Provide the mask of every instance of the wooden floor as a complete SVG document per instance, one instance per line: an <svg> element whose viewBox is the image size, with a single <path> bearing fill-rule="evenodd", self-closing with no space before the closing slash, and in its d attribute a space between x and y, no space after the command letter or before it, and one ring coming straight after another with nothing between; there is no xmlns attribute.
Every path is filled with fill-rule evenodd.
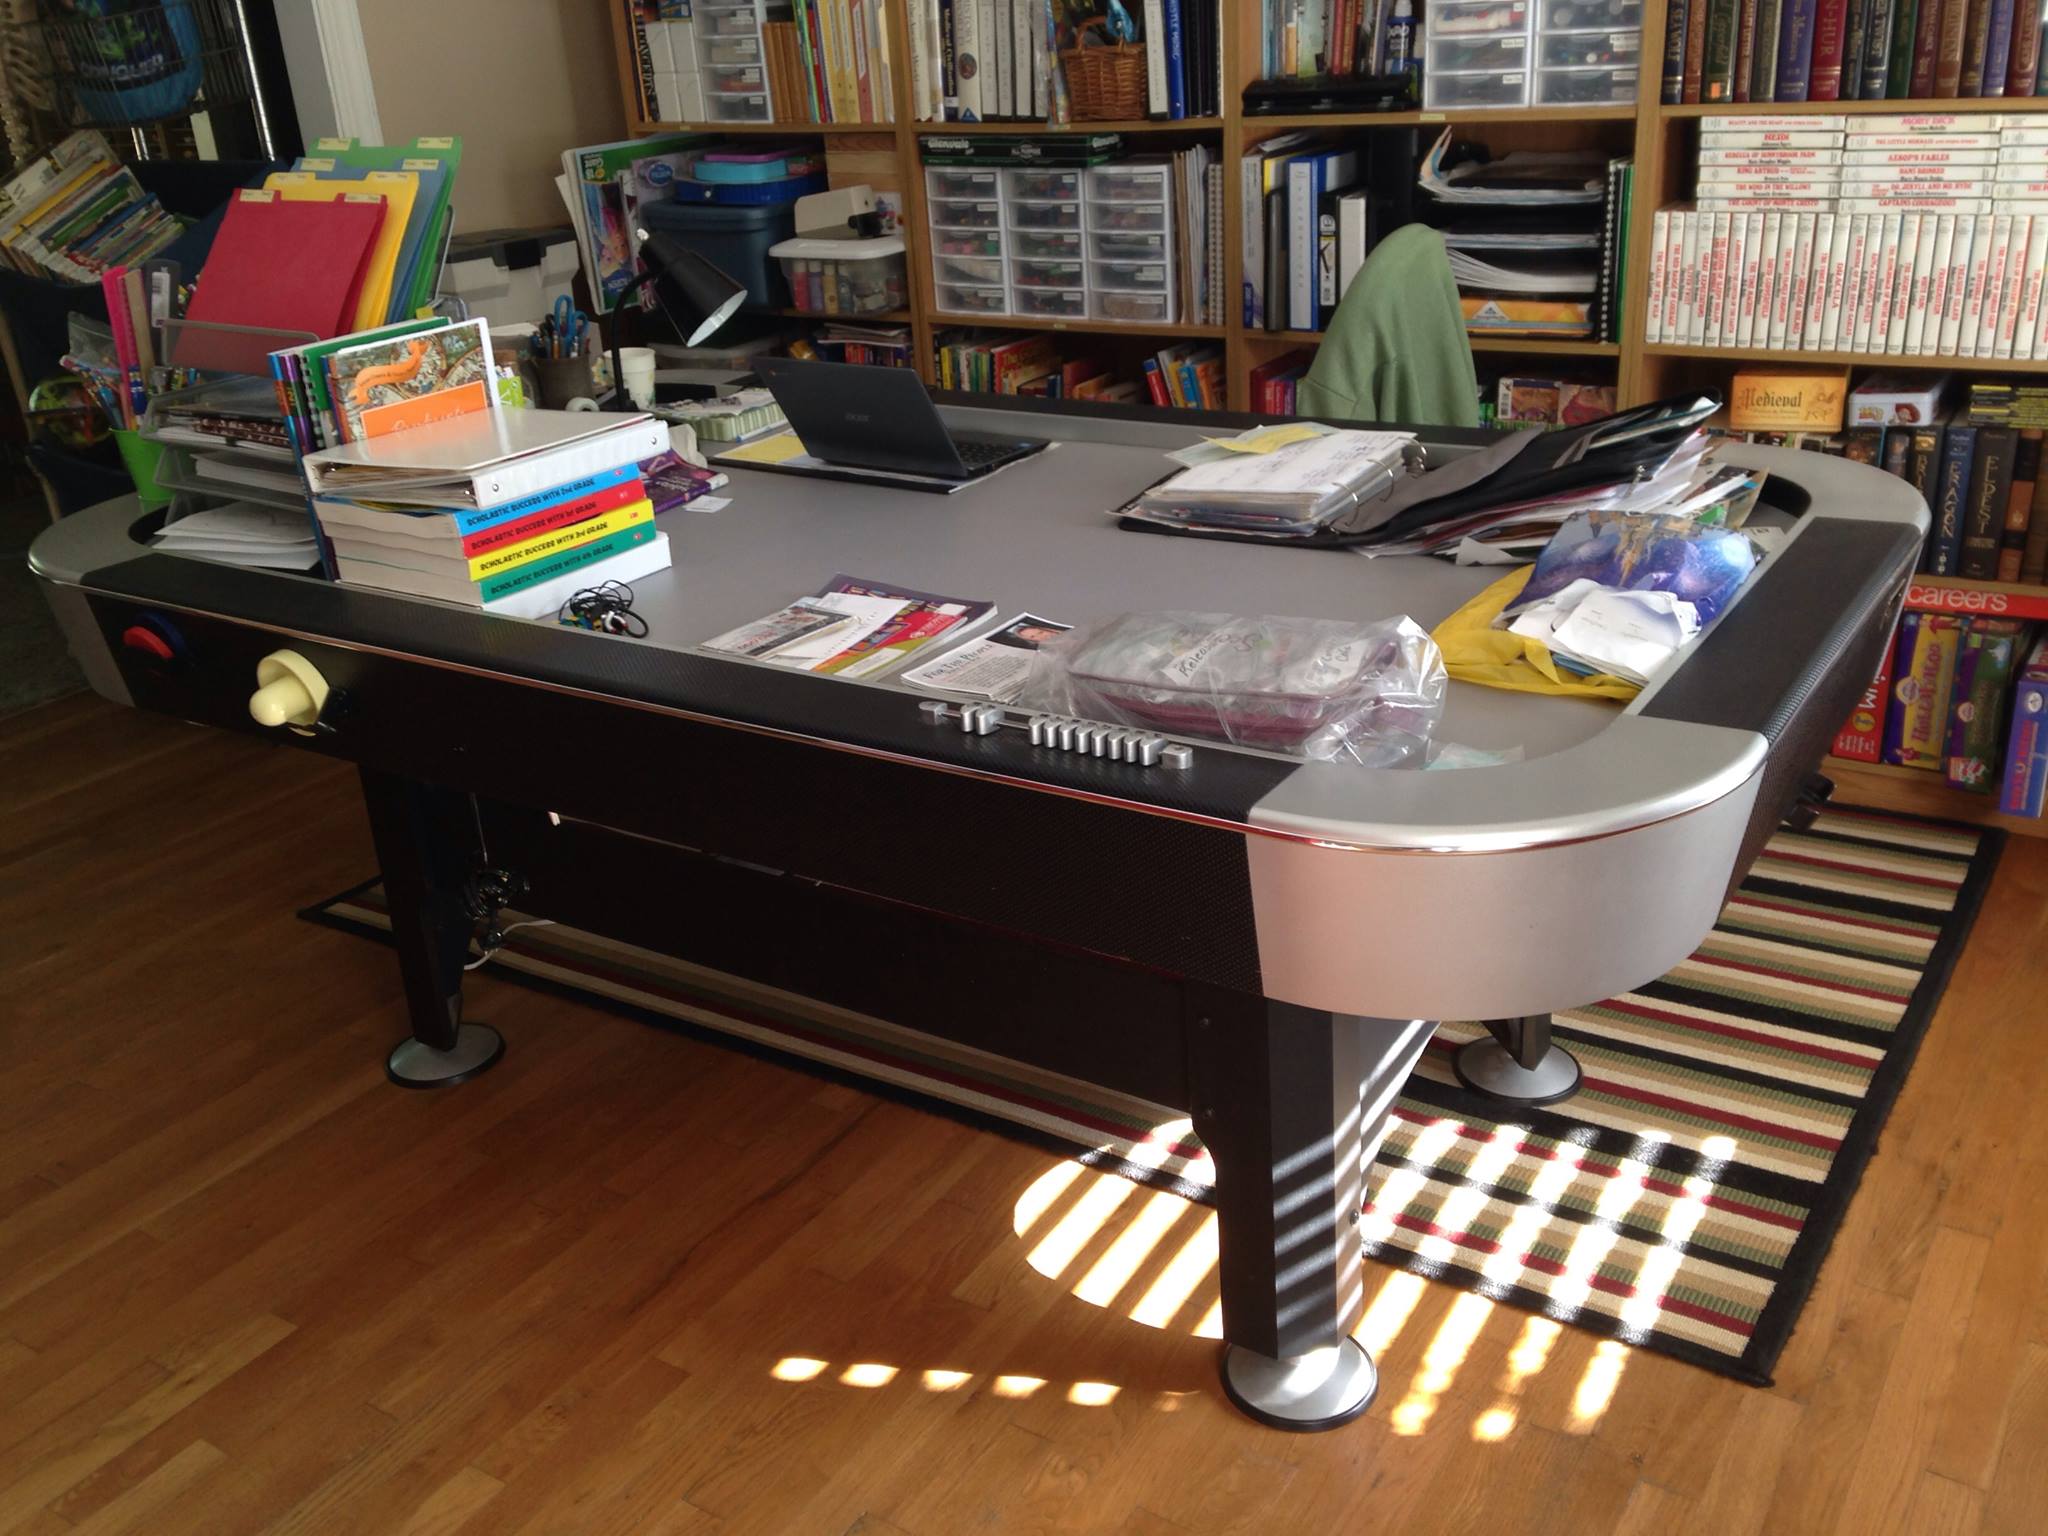
<svg viewBox="0 0 2048 1536"><path fill-rule="evenodd" d="M2048 843L2018 839L1773 1390L1753 1390L1376 1266L1366 1325L1385 1379L1369 1418L1326 1436L1281 1435L1236 1416L1218 1393L1204 1213L986 1134L693 1040L544 997L479 972L470 997L512 1042L498 1070L449 1093L405 1093L383 1083L381 1053L403 1031L395 968L377 947L297 921L293 910L372 869L350 776L326 763L75 698L0 724L0 1534L667 1533L1261 1532L2040 1535L2048 1506Z"/></svg>

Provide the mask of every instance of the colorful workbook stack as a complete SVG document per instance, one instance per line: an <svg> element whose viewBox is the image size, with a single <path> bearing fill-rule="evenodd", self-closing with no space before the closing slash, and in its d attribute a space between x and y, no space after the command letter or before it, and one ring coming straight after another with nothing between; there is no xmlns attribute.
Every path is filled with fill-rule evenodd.
<svg viewBox="0 0 2048 1536"><path fill-rule="evenodd" d="M337 579L344 583L446 601L501 616L551 618L576 591L612 580L631 582L668 566L669 556L640 466L668 450L667 427L652 418L536 410L477 410L406 430L356 439L307 456L315 518L333 553Z"/></svg>
<svg viewBox="0 0 2048 1536"><path fill-rule="evenodd" d="M95 280L117 265L138 266L176 240L185 226L139 185L132 171L119 163L99 132L81 129L23 167L0 190L0 257L21 273L78 282Z"/></svg>

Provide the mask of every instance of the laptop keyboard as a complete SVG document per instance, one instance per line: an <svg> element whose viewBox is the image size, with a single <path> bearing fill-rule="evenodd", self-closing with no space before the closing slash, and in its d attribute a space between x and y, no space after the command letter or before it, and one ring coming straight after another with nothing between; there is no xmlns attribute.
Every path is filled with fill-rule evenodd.
<svg viewBox="0 0 2048 1536"><path fill-rule="evenodd" d="M1016 453L1018 444L1010 440L963 436L953 437L954 445L964 464L971 468L988 466Z"/></svg>

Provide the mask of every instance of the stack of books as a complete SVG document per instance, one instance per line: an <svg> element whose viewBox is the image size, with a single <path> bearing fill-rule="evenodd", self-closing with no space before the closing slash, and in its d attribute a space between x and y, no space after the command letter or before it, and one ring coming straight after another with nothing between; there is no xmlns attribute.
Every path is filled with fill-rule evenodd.
<svg viewBox="0 0 2048 1536"><path fill-rule="evenodd" d="M1646 339L1651 343L1903 356L2022 359L2048 356L2041 300L2048 255L2048 114L1894 114L1862 117L1764 115L1716 119L1703 134L1697 198L1654 216Z"/></svg>
<svg viewBox="0 0 2048 1536"><path fill-rule="evenodd" d="M99 132L83 129L27 164L0 189L0 254L18 272L79 282L97 280L114 266L138 266L183 234L185 226L139 185L132 171L120 164Z"/></svg>
<svg viewBox="0 0 2048 1536"><path fill-rule="evenodd" d="M2015 0L1670 0L1661 88L1664 103L1805 101L2039 96L2048 93L2040 47L2042 8Z"/></svg>
<svg viewBox="0 0 2048 1536"><path fill-rule="evenodd" d="M1060 342L1051 336L1015 337L986 337L963 331L940 334L935 343L937 382L944 389L1063 399L1088 399L1136 402L1140 393L1135 382L1118 380L1103 360L1095 355L1065 356Z"/></svg>
<svg viewBox="0 0 2048 1536"><path fill-rule="evenodd" d="M668 428L651 417L531 410L475 412L313 453L305 461L317 525L333 553L337 578L344 583L435 599L512 617L541 618L556 614L575 592L611 580L630 582L668 567L668 540L656 527L641 464L668 450Z"/></svg>

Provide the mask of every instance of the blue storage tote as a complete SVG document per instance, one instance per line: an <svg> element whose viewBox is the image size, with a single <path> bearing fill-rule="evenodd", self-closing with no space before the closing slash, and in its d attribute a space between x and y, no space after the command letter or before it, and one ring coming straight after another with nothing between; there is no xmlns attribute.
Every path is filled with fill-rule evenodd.
<svg viewBox="0 0 2048 1536"><path fill-rule="evenodd" d="M642 206L639 214L647 229L673 235L747 287L750 305L778 309L789 305L788 289L779 265L769 254L772 246L794 237L794 202L749 206L662 202Z"/></svg>

